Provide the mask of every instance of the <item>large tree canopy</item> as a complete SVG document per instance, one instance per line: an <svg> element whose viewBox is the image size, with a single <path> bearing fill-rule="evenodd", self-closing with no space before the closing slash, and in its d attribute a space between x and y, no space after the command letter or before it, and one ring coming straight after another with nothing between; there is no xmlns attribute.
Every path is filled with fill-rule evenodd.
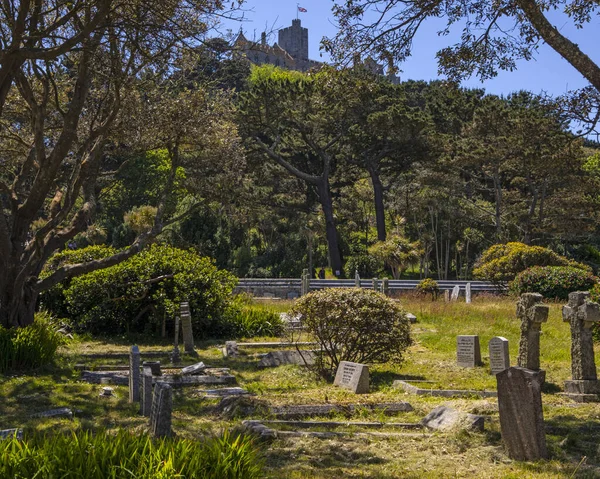
<svg viewBox="0 0 600 479"><path fill-rule="evenodd" d="M499 70L514 70L519 60L533 58L541 42L545 42L567 61L589 81L591 87L569 94L569 104L579 120L595 126L600 114L600 66L577 45L560 31L565 22L571 22L577 29L582 28L597 18L600 3L592 0L539 1L531 0L503 0L490 2L453 0L342 0L333 8L341 29L335 39L325 39L325 46L340 58L350 58L356 51L371 52L385 62L401 61L410 55L414 36L423 23L431 18L444 18L447 26L438 34L445 36L454 28L462 29L459 41L440 50L437 55L441 72L456 81L474 74L483 80L495 76ZM560 24L554 25L551 20L560 19Z"/></svg>

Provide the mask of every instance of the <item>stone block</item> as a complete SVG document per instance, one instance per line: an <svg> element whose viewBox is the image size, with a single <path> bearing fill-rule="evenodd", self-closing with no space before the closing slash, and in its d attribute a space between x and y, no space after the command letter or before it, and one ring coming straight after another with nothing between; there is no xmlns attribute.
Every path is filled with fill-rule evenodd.
<svg viewBox="0 0 600 479"><path fill-rule="evenodd" d="M361 394L368 393L370 388L370 382L369 369L367 365L345 361L341 361L338 368L334 382L334 385L348 389L357 394Z"/></svg>

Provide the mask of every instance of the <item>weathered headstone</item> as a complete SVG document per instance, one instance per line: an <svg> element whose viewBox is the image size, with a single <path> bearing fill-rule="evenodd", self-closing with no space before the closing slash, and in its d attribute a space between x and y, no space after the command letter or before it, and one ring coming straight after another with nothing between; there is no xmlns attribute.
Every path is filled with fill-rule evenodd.
<svg viewBox="0 0 600 479"><path fill-rule="evenodd" d="M415 315L411 313L407 313L406 316L409 320L411 324L413 324L417 322L417 317Z"/></svg>
<svg viewBox="0 0 600 479"><path fill-rule="evenodd" d="M509 456L512 460L527 461L534 461L548 457L545 435L541 393L542 377L542 372L529 370L521 367L512 367L501 372L496 375L500 421L502 438Z"/></svg>
<svg viewBox="0 0 600 479"><path fill-rule="evenodd" d="M449 302L450 301L450 297L451 293L449 290L444 290L444 298L445 302Z"/></svg>
<svg viewBox="0 0 600 479"><path fill-rule="evenodd" d="M172 395L172 389L170 385L165 383L160 382L155 385L150 418L150 430L153 436L158 437L171 436Z"/></svg>
<svg viewBox="0 0 600 479"><path fill-rule="evenodd" d="M206 365L202 362L201 362L185 367L181 369L181 374L184 375L195 375L201 373L206 369Z"/></svg>
<svg viewBox="0 0 600 479"><path fill-rule="evenodd" d="M314 365L316 356L315 351L303 350L284 350L280 351L273 351L268 353L262 357L259 363L259 367L276 367L282 365L293 364L305 366Z"/></svg>
<svg viewBox="0 0 600 479"><path fill-rule="evenodd" d="M369 385L370 379L369 374L369 370L367 365L345 361L341 361L337 370L336 376L334 381L334 385L339 386L352 391L357 394L369 393Z"/></svg>
<svg viewBox="0 0 600 479"><path fill-rule="evenodd" d="M570 323L571 339L572 380L565 382L565 391L570 394L582 395L581 400L596 400L592 397L585 397L585 395L595 395L600 394L600 384L597 377L594 354L594 348L591 327L600 320L600 304L588 300L589 292L574 292L569 294L569 300L567 305L563 306L563 320Z"/></svg>
<svg viewBox="0 0 600 479"><path fill-rule="evenodd" d="M310 276L309 271L308 269L304 269L302 274L301 283L301 295L303 296L309 293L310 291Z"/></svg>
<svg viewBox="0 0 600 479"><path fill-rule="evenodd" d="M226 341L225 345L223 349L223 356L226 357L237 357L239 354L238 346L236 341Z"/></svg>
<svg viewBox="0 0 600 479"><path fill-rule="evenodd" d="M150 367L144 367L142 374L142 387L141 414L146 417L150 417L151 411L153 398L152 397L152 391L153 373Z"/></svg>
<svg viewBox="0 0 600 479"><path fill-rule="evenodd" d="M389 296L389 279L385 278L382 281L381 291L384 295Z"/></svg>
<svg viewBox="0 0 600 479"><path fill-rule="evenodd" d="M459 296L460 291L460 287L459 285L455 285L452 291L451 297L450 300L453 301L457 301Z"/></svg>
<svg viewBox="0 0 600 479"><path fill-rule="evenodd" d="M360 288L361 286L360 280L360 276L358 270L355 270L355 287Z"/></svg>
<svg viewBox="0 0 600 479"><path fill-rule="evenodd" d="M160 361L145 361L141 364L143 368L148 367L151 369L152 375L157 376L161 376L162 374L161 368L160 365Z"/></svg>
<svg viewBox="0 0 600 479"><path fill-rule="evenodd" d="M475 335L462 335L457 337L457 364L462 367L475 367L481 365L481 356L479 336Z"/></svg>
<svg viewBox="0 0 600 479"><path fill-rule="evenodd" d="M378 278L374 277L376 278L372 278L372 287L374 291L379 291L379 283Z"/></svg>
<svg viewBox="0 0 600 479"><path fill-rule="evenodd" d="M472 301L471 288L471 284L470 282L466 284L465 289L465 302L469 305Z"/></svg>
<svg viewBox="0 0 600 479"><path fill-rule="evenodd" d="M179 342L180 324L180 320L179 316L175 316L174 335L174 341L173 350L171 354L171 362L174 364L180 363L181 359L179 348Z"/></svg>
<svg viewBox="0 0 600 479"><path fill-rule="evenodd" d="M131 347L130 353L129 376L129 403L139 402L140 398L140 354L139 347L135 345Z"/></svg>
<svg viewBox="0 0 600 479"><path fill-rule="evenodd" d="M184 349L186 353L195 353L193 335L192 324L191 319L191 315L188 302L182 302L180 308L181 322L183 333Z"/></svg>
<svg viewBox="0 0 600 479"><path fill-rule="evenodd" d="M517 308L516 315L521 321L521 334L519 346L519 354L517 363L521 367L533 370L540 370L540 336L542 323L547 321L549 309L547 305L540 304L543 298L541 294L535 293L523 293L517 303Z"/></svg>
<svg viewBox="0 0 600 479"><path fill-rule="evenodd" d="M509 348L509 343L507 339L503 337L494 337L488 342L491 373L494 375L510 367Z"/></svg>

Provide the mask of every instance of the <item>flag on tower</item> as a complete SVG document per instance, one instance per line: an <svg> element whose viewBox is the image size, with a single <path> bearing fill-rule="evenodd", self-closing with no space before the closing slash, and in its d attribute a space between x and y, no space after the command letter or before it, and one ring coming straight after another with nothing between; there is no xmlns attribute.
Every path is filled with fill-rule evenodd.
<svg viewBox="0 0 600 479"><path fill-rule="evenodd" d="M304 13L308 12L306 11L308 10L302 7L298 6L298 11Z"/></svg>

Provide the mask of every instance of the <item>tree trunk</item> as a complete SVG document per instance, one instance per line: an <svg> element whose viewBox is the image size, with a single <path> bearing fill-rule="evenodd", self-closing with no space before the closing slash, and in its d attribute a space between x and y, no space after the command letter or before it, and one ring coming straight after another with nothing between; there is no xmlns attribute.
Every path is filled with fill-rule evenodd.
<svg viewBox="0 0 600 479"><path fill-rule="evenodd" d="M377 169L371 166L368 169L372 182L374 195L374 201L376 220L377 232L379 241L385 241L387 236L386 234L385 213L383 187L379 173Z"/></svg>
<svg viewBox="0 0 600 479"><path fill-rule="evenodd" d="M14 281L3 281L0 285L0 325L6 328L15 328L28 326L34 322L34 317L38 295L37 291L33 288L33 284L26 284L21 287L17 287Z"/></svg>
<svg viewBox="0 0 600 479"><path fill-rule="evenodd" d="M323 179L318 186L318 190L319 198L325 219L326 225L326 234L328 246L329 256L333 273L337 276L336 272L339 272L339 277L343 277L342 259L339 247L339 242L337 230L335 222L333 204L331 193L329 189L329 185L327 180Z"/></svg>

